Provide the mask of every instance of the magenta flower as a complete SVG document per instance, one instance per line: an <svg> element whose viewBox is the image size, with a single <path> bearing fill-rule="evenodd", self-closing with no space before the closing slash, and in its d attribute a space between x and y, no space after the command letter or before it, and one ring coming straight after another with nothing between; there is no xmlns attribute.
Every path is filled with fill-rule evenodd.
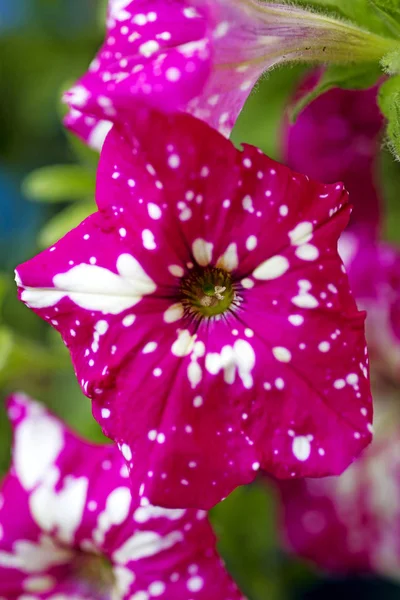
<svg viewBox="0 0 400 600"><path fill-rule="evenodd" d="M348 62L350 47L352 60L378 60L392 47L393 43L322 15L287 5L252 0L109 0L106 37L103 45L87 72L64 97L71 110L65 121L66 125L92 146L99 150L112 122L125 118L136 120L134 99L144 101L154 108L168 112L182 110L204 120L225 135L229 136L237 117L254 85L264 71L279 63L292 60L334 62Z"/></svg>
<svg viewBox="0 0 400 600"><path fill-rule="evenodd" d="M79 439L40 405L21 395L16 395L8 402L8 412L14 428L13 464L0 489L0 596L7 599L52 600L67 598L79 600L150 600L155 597L164 600L245 600L225 570L215 548L215 539L204 511L163 509L148 505L138 507L127 486L128 470L116 446L97 446Z"/></svg>
<svg viewBox="0 0 400 600"><path fill-rule="evenodd" d="M389 244L376 241L370 236L370 228L357 228L352 231L344 232L339 241L339 251L346 267L352 289L359 307L367 311L366 332L369 352L375 371L394 380L399 381L400 377L400 253L398 248Z"/></svg>
<svg viewBox="0 0 400 600"><path fill-rule="evenodd" d="M315 480L302 480L279 483L282 502L282 517L283 533L288 549L329 572L348 573L372 572L383 575L398 577L400 565L400 547L399 528L400 516L399 505L400 431L397 411L398 397L390 399L386 390L386 395L381 393L376 398L377 420L377 433L371 446L342 476Z"/></svg>
<svg viewBox="0 0 400 600"><path fill-rule="evenodd" d="M382 201L377 178L377 170L383 121L376 101L377 87L363 91L354 91L335 89L324 94L311 103L300 115L293 126L285 125L284 152L286 162L292 167L326 182L343 181L350 194L350 199L355 209L352 216L352 228L341 236L339 250L348 274L351 287L359 307L367 311L368 317L366 322L368 347L376 369L393 378L400 378L400 257L397 249L379 241L379 228L382 210ZM301 90L306 90L317 81L318 75L314 74L305 80Z"/></svg>
<svg viewBox="0 0 400 600"><path fill-rule="evenodd" d="M108 12L106 40L88 71L64 97L71 110L65 121L65 125L98 150L113 121L123 115L135 118L132 98L144 100L157 109L169 111L183 109L206 121L228 136L247 97L266 65L251 62L260 48L255 48L255 36L252 30L260 21L251 5L236 6L234 2L202 0L198 1L175 0L167 3L161 0L124 1L110 0Z"/></svg>
<svg viewBox="0 0 400 600"><path fill-rule="evenodd" d="M138 109L134 135L127 124L123 130L114 127L107 138L100 160L97 187L98 211L52 247L16 269L21 299L63 335L84 393L93 399L94 414L106 434L121 446L130 469L133 488L157 505L211 507L238 486L252 480L260 467L280 477L321 476L341 472L371 440L371 404L363 314L357 311L337 249L337 241L349 218L348 196L341 184L321 185L267 158L257 149L246 145L242 153L218 133L189 115L166 116Z"/></svg>
<svg viewBox="0 0 400 600"><path fill-rule="evenodd" d="M342 181L350 194L351 202L354 206L352 223L370 227L372 234L377 231L380 223L381 207L380 187L377 181L378 160L383 124L383 119L377 104L377 86L368 90L356 91L334 89L317 98L298 116L296 123L289 126L286 122L284 134L284 153L285 161L290 167L318 180L330 183ZM306 79L299 91L299 96L318 82L318 74L314 73Z"/></svg>

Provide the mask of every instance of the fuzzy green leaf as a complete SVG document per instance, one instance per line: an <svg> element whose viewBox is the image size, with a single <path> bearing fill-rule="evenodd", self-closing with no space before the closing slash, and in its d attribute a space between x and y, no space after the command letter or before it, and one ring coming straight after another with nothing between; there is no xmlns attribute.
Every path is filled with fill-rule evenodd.
<svg viewBox="0 0 400 600"><path fill-rule="evenodd" d="M375 9L368 0L295 0L295 4L316 9L326 13L329 12L332 16L346 19L352 21L360 26L376 33L384 34L388 32L387 26L377 13Z"/></svg>
<svg viewBox="0 0 400 600"><path fill-rule="evenodd" d="M96 210L96 207L93 201L86 201L79 204L74 204L59 213L51 219L47 221L45 225L40 232L38 242L41 247L45 248L52 245L72 229L75 227Z"/></svg>
<svg viewBox="0 0 400 600"><path fill-rule="evenodd" d="M86 198L94 194L95 184L95 175L82 166L76 165L53 165L55 166L44 167L32 172L25 180L23 184L23 191L27 198L36 202L45 202L52 203L81 200Z"/></svg>
<svg viewBox="0 0 400 600"><path fill-rule="evenodd" d="M390 148L397 160L400 160L400 75L387 80L381 87L378 99L382 112L388 120L387 131Z"/></svg>
<svg viewBox="0 0 400 600"><path fill-rule="evenodd" d="M396 36L400 36L400 5L398 0L370 0L370 5L381 20L386 26L389 31Z"/></svg>
<svg viewBox="0 0 400 600"><path fill-rule="evenodd" d="M400 73L400 46L387 54L382 58L381 63L383 69L387 74L392 75L396 75Z"/></svg>

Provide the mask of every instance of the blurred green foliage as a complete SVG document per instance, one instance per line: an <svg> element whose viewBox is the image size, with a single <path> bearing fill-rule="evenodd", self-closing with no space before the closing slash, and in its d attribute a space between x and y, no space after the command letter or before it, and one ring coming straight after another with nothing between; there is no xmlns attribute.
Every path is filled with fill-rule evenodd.
<svg viewBox="0 0 400 600"><path fill-rule="evenodd" d="M2 268L7 270L0 278L0 389L2 398L18 388L44 402L83 435L95 441L104 439L91 414L89 400L83 396L76 381L68 354L57 334L17 301L10 267L51 244L95 210L94 198L95 172L98 156L75 138L64 131L61 124L60 91L84 71L101 41L106 1L85 0L88 18L64 29L62 25L67 3L53 0L31 0L29 19L20 28L3 32L0 38L0 80L4 92L0 95L0 165L21 190L25 198L22 209L33 203L39 220L27 223L27 228L14 231L18 242L1 259ZM214 526L221 539L220 548L234 576L251 600L288 600L295 597L298 589L315 582L315 574L304 565L287 556L280 548L277 536L279 518L272 488L264 481L238 490L211 512ZM231 137L235 144L252 143L274 158L279 159L283 116L305 71L304 67L290 66L265 75L249 99ZM387 12L389 0L298 0L298 4L312 5L356 21L379 33L387 32L388 26L380 13ZM400 208L398 193L400 186L400 169L387 151L382 157L381 172L384 176L387 205L386 232L389 239L399 242ZM376 80L377 69L350 68L344 72L330 68L315 95L339 83L345 87L367 86ZM5 472L9 463L10 432L2 403L0 417L0 472ZM381 100L385 115L392 110L389 95Z"/></svg>

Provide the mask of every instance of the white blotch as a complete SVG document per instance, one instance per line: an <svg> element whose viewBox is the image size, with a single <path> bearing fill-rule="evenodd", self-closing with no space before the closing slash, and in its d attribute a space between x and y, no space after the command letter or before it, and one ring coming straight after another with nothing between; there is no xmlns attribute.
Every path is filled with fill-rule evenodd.
<svg viewBox="0 0 400 600"><path fill-rule="evenodd" d="M68 297L76 304L87 311L101 311L105 314L118 314L140 302L144 295L152 294L156 289L156 285L144 271L138 261L132 256L128 254L121 254L117 260L117 274L112 272L105 268L95 265L84 264L77 265L66 272L55 275L53 279L54 289L44 288L30 288L26 287L22 293L22 300L32 308L45 308L56 305L63 297Z"/></svg>
<svg viewBox="0 0 400 600"><path fill-rule="evenodd" d="M306 436L296 436L293 440L292 446L292 450L295 457L298 461L304 462L308 460L310 456L311 452L311 444L309 438Z"/></svg>
<svg viewBox="0 0 400 600"><path fill-rule="evenodd" d="M253 275L256 279L263 280L270 280L275 279L281 276L286 273L290 266L288 261L284 256L276 255L265 261L257 267L253 273Z"/></svg>
<svg viewBox="0 0 400 600"><path fill-rule="evenodd" d="M250 195L246 195L243 199L242 201L242 205L245 211L252 213L254 212L253 202L251 197Z"/></svg>
<svg viewBox="0 0 400 600"><path fill-rule="evenodd" d="M350 373L346 378L346 382L350 385L357 385L359 380L358 375L354 373Z"/></svg>
<svg viewBox="0 0 400 600"><path fill-rule="evenodd" d="M158 346L156 342L148 342L143 349L143 354L148 354L154 352Z"/></svg>
<svg viewBox="0 0 400 600"><path fill-rule="evenodd" d="M248 251L251 251L255 249L257 245L258 241L256 236L252 235L248 237L246 241L246 247Z"/></svg>
<svg viewBox="0 0 400 600"><path fill-rule="evenodd" d="M326 341L322 341L318 346L318 348L321 352L325 353L329 351L330 349L330 343Z"/></svg>
<svg viewBox="0 0 400 600"><path fill-rule="evenodd" d="M163 318L166 323L171 323L175 322L179 320L183 317L184 311L183 305L180 303L176 303L172 305L164 312Z"/></svg>
<svg viewBox="0 0 400 600"><path fill-rule="evenodd" d="M174 531L162 536L155 532L151 531L138 531L119 548L113 553L112 558L113 562L119 564L126 564L131 561L136 561L146 557L155 556L163 551L172 547L183 539L183 534L179 531Z"/></svg>
<svg viewBox="0 0 400 600"><path fill-rule="evenodd" d="M290 362L290 361L292 357L291 352L287 349L283 347L274 347L272 350L274 356L278 361L286 363Z"/></svg>
<svg viewBox="0 0 400 600"><path fill-rule="evenodd" d="M253 385L253 378L251 373L255 365L256 359L254 351L251 345L245 340L236 340L233 346L226 345L222 348L220 353L208 353L206 357L205 365L208 372L213 375L217 375L222 369L224 372L224 381L228 384L233 384L236 378L236 371L243 384L246 389L251 389Z"/></svg>
<svg viewBox="0 0 400 600"><path fill-rule="evenodd" d="M216 266L229 272L230 272L238 268L239 263L237 251L237 247L236 243L231 243L228 247L223 255L219 257L218 261Z"/></svg>
<svg viewBox="0 0 400 600"><path fill-rule="evenodd" d="M30 407L27 417L17 426L15 435L14 456L14 464L17 475L24 489L29 490L33 489L41 480L54 464L64 445L64 437L62 428L56 419L49 416L37 405L33 405L34 411Z"/></svg>
<svg viewBox="0 0 400 600"><path fill-rule="evenodd" d="M192 352L196 339L196 335L192 336L188 330L178 330L178 337L176 341L172 344L171 351L175 356L179 357L183 357L188 355Z"/></svg>
<svg viewBox="0 0 400 600"><path fill-rule="evenodd" d="M136 318L136 316L132 314L129 314L124 317L122 321L123 326L128 327L129 327L135 322Z"/></svg>
<svg viewBox="0 0 400 600"><path fill-rule="evenodd" d="M289 322L293 325L295 326L299 326L303 324L304 320L304 317L301 315L290 315L288 318Z"/></svg>
<svg viewBox="0 0 400 600"><path fill-rule="evenodd" d="M289 210L287 205L282 205L279 207L279 211L280 215L284 217L288 215Z"/></svg>
<svg viewBox="0 0 400 600"><path fill-rule="evenodd" d="M151 219L158 220L161 218L162 214L161 208L157 205L153 203L149 202L147 206L148 213Z"/></svg>
<svg viewBox="0 0 400 600"><path fill-rule="evenodd" d="M316 260L319 256L319 252L318 250L314 245L310 244L304 244L298 247L297 246L295 253L298 258L305 261L312 261Z"/></svg>
<svg viewBox="0 0 400 600"><path fill-rule="evenodd" d="M334 384L333 384L336 389L343 389L345 387L346 383L344 379L338 379L334 381Z"/></svg>
<svg viewBox="0 0 400 600"><path fill-rule="evenodd" d="M208 266L212 259L213 244L208 242L201 238L197 238L192 245L192 249L193 255L198 265L203 266Z"/></svg>
<svg viewBox="0 0 400 600"><path fill-rule="evenodd" d="M240 283L244 287L242 288L249 289L253 288L255 284L254 283L250 278L243 278Z"/></svg>
<svg viewBox="0 0 400 600"><path fill-rule="evenodd" d="M194 576L189 579L187 583L187 587L190 592L197 592L201 590L203 588L204 582L203 578L199 576Z"/></svg>
<svg viewBox="0 0 400 600"><path fill-rule="evenodd" d="M166 71L165 75L167 80L171 82L178 82L181 77L181 72L178 68L174 67L169 67Z"/></svg>
<svg viewBox="0 0 400 600"><path fill-rule="evenodd" d="M180 165L180 157L176 154L171 154L168 158L168 164L171 168L175 169L179 167Z"/></svg>
<svg viewBox="0 0 400 600"><path fill-rule="evenodd" d="M290 230L289 235L290 241L292 245L299 246L308 242L312 239L313 226L311 222L300 222L291 232Z"/></svg>
<svg viewBox="0 0 400 600"><path fill-rule="evenodd" d="M177 265L170 265L168 268L169 271L173 276L178 277L180 278L184 276L184 269L181 267Z"/></svg>
<svg viewBox="0 0 400 600"><path fill-rule="evenodd" d="M197 408L203 405L203 398L200 396L196 396L193 400L193 406Z"/></svg>
<svg viewBox="0 0 400 600"><path fill-rule="evenodd" d="M142 239L143 245L146 249L151 250L152 250L156 249L156 245L154 235L149 229L146 229L142 231Z"/></svg>
<svg viewBox="0 0 400 600"><path fill-rule="evenodd" d="M158 51L160 47L157 41L153 40L148 40L148 41L142 44L138 49L139 53L146 57L147 58L151 56L156 52Z"/></svg>
<svg viewBox="0 0 400 600"><path fill-rule="evenodd" d="M128 462L132 460L132 453L130 447L126 444L122 444L121 449L121 451L124 457Z"/></svg>

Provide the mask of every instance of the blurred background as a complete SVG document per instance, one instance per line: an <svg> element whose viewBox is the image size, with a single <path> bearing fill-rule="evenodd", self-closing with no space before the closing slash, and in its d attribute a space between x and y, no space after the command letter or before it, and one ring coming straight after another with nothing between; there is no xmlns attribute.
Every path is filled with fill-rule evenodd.
<svg viewBox="0 0 400 600"><path fill-rule="evenodd" d="M97 155L67 133L62 126L63 109L60 102L61 92L84 72L102 41L106 2L99 0L0 0L0 199L0 393L3 400L10 391L20 389L45 403L83 435L93 440L102 440L101 433L90 412L90 401L79 391L68 355L57 334L17 300L13 277L13 268L55 241L95 209L93 198ZM400 598L400 587L396 585L397 566L386 579L373 574L359 575L360 569L338 569L349 574L335 575L285 550L280 536L281 512L276 488L266 480L261 479L256 484L239 490L213 511L213 521L220 540L220 549L233 575L250 600L285 600L345 598ZM285 111L306 71L301 67L286 67L272 72L259 83L243 111L233 135L234 143L248 142L259 146L270 156L283 160L283 125ZM382 231L385 238L395 243L400 237L400 167L383 147L374 168L381 185L384 204ZM10 448L10 433L2 402L0 408L0 473L8 469ZM386 377L385 384L392 402L397 393L395 384ZM321 541L326 550L329 538Z"/></svg>

